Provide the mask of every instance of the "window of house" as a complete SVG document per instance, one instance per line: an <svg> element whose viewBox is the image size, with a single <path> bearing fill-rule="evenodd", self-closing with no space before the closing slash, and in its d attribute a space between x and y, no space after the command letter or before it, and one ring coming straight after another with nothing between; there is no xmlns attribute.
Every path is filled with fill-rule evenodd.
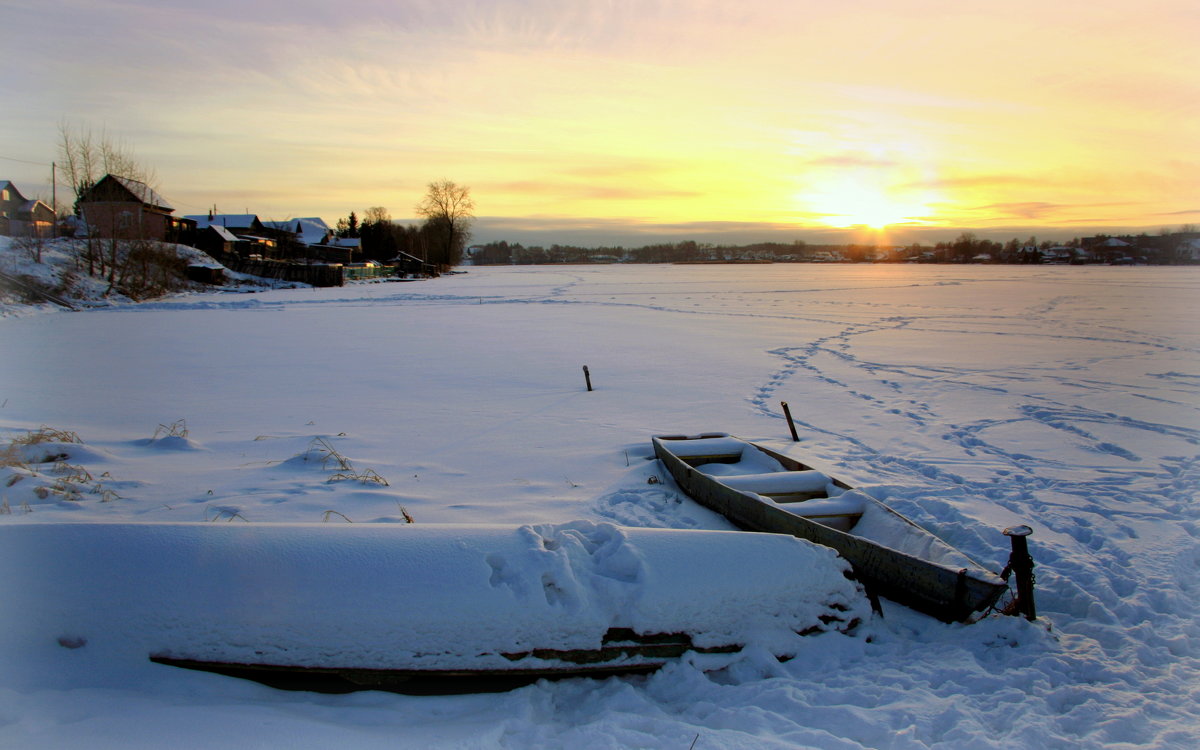
<svg viewBox="0 0 1200 750"><path fill-rule="evenodd" d="M10 201L9 193L9 189L0 190L0 200L5 201Z"/></svg>

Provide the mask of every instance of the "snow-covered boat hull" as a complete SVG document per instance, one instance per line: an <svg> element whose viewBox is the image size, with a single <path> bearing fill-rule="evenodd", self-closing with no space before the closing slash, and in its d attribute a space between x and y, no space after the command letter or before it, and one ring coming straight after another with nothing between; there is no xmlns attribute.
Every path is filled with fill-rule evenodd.
<svg viewBox="0 0 1200 750"><path fill-rule="evenodd" d="M333 693L374 690L426 695L504 691L542 680L585 676L594 678L654 672L669 660L680 658L689 652L704 654L735 653L741 645L698 647L685 633L642 635L629 630L615 628L605 633L598 648L568 650L536 649L526 652L501 654L520 666L505 668L442 668L432 669L368 668L208 661L151 654L151 661L165 665L211 672L257 681L278 688ZM819 628L843 630L846 623L839 612L837 621L826 617Z"/></svg>
<svg viewBox="0 0 1200 750"><path fill-rule="evenodd" d="M798 647L798 635L851 628L871 611L860 586L848 578L849 566L827 548L778 535L617 527L609 523L579 521L525 526L386 524L36 524L0 526L0 567L9 572L0 594L23 617L0 635L0 657L50 637L83 653L118 648L120 656L250 677L272 684L328 689L390 689L413 693L487 689L539 678L652 670L688 652L724 653L754 642L785 658ZM137 592L116 602L108 592Z"/></svg>
<svg viewBox="0 0 1200 750"><path fill-rule="evenodd" d="M834 549L852 565L857 579L872 593L946 621L966 621L995 603L1008 587L1002 578L871 496L817 468L767 448L718 432L693 436L657 436L652 439L655 452L684 493L747 530L793 535Z"/></svg>

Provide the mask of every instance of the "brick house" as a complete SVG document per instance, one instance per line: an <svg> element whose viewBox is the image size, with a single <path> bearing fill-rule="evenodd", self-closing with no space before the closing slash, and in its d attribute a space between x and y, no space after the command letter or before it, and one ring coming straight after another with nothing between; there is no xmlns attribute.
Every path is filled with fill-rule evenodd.
<svg viewBox="0 0 1200 750"><path fill-rule="evenodd" d="M107 173L79 197L79 211L92 233L103 238L113 238L121 240L155 240L188 243L197 224L185 217L173 216L175 209L151 187L143 182Z"/></svg>
<svg viewBox="0 0 1200 750"><path fill-rule="evenodd" d="M83 218L92 232L98 237L124 239L144 239L187 243L195 229L195 222L185 217L173 217L174 208L160 195L145 183L132 179L108 174L81 194L78 205Z"/></svg>
<svg viewBox="0 0 1200 750"><path fill-rule="evenodd" d="M39 237L51 237L54 233L55 214L53 209L43 201L26 199L11 181L3 180L0 184L0 235L24 237L34 236Z"/></svg>

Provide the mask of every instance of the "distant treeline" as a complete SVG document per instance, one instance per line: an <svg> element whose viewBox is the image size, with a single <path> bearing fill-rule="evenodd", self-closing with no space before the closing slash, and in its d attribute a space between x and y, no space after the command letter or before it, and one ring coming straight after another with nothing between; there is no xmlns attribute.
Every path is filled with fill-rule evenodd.
<svg viewBox="0 0 1200 750"><path fill-rule="evenodd" d="M1104 235L1074 239L1067 243L1040 242L1034 237L999 242L976 237L967 231L952 241L928 245L888 246L859 244L819 245L798 241L790 243L759 243L744 245L721 245L689 241L653 244L634 248L614 247L583 247L557 244L546 247L499 241L468 248L467 259L477 265L507 265L617 263L849 262L901 262L1022 264L1055 263L1177 264L1194 263L1200 258L1200 232L1186 230L1181 232L1116 237Z"/></svg>

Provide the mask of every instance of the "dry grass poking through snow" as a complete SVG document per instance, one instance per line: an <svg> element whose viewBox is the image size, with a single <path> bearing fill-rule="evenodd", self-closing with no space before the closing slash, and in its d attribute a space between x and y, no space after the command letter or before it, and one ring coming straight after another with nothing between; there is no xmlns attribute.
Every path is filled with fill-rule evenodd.
<svg viewBox="0 0 1200 750"><path fill-rule="evenodd" d="M0 469L9 475L4 481L5 487L13 487L24 480L48 480L32 488L32 494L39 500L55 499L76 502L82 501L85 493L99 496L100 502L108 502L120 498L116 492L103 486L85 467L68 463L69 451L57 446L84 443L75 432L43 426L11 440L0 451ZM0 504L0 514L11 514L12 509L6 496ZM30 447L46 445L46 451L31 453ZM27 500L19 506L26 512L33 512Z"/></svg>
<svg viewBox="0 0 1200 750"><path fill-rule="evenodd" d="M167 425L159 424L150 441L154 441L164 437L172 437L186 439L189 433L185 418L181 418Z"/></svg>
<svg viewBox="0 0 1200 750"><path fill-rule="evenodd" d="M350 460L344 456L324 438L317 436L311 441L307 450L302 457L304 461L319 460L326 471L331 470L331 466L339 471L328 478L328 482L347 480L353 480L365 483L374 483L386 486L390 486L386 479L370 468L360 471L356 470Z"/></svg>

